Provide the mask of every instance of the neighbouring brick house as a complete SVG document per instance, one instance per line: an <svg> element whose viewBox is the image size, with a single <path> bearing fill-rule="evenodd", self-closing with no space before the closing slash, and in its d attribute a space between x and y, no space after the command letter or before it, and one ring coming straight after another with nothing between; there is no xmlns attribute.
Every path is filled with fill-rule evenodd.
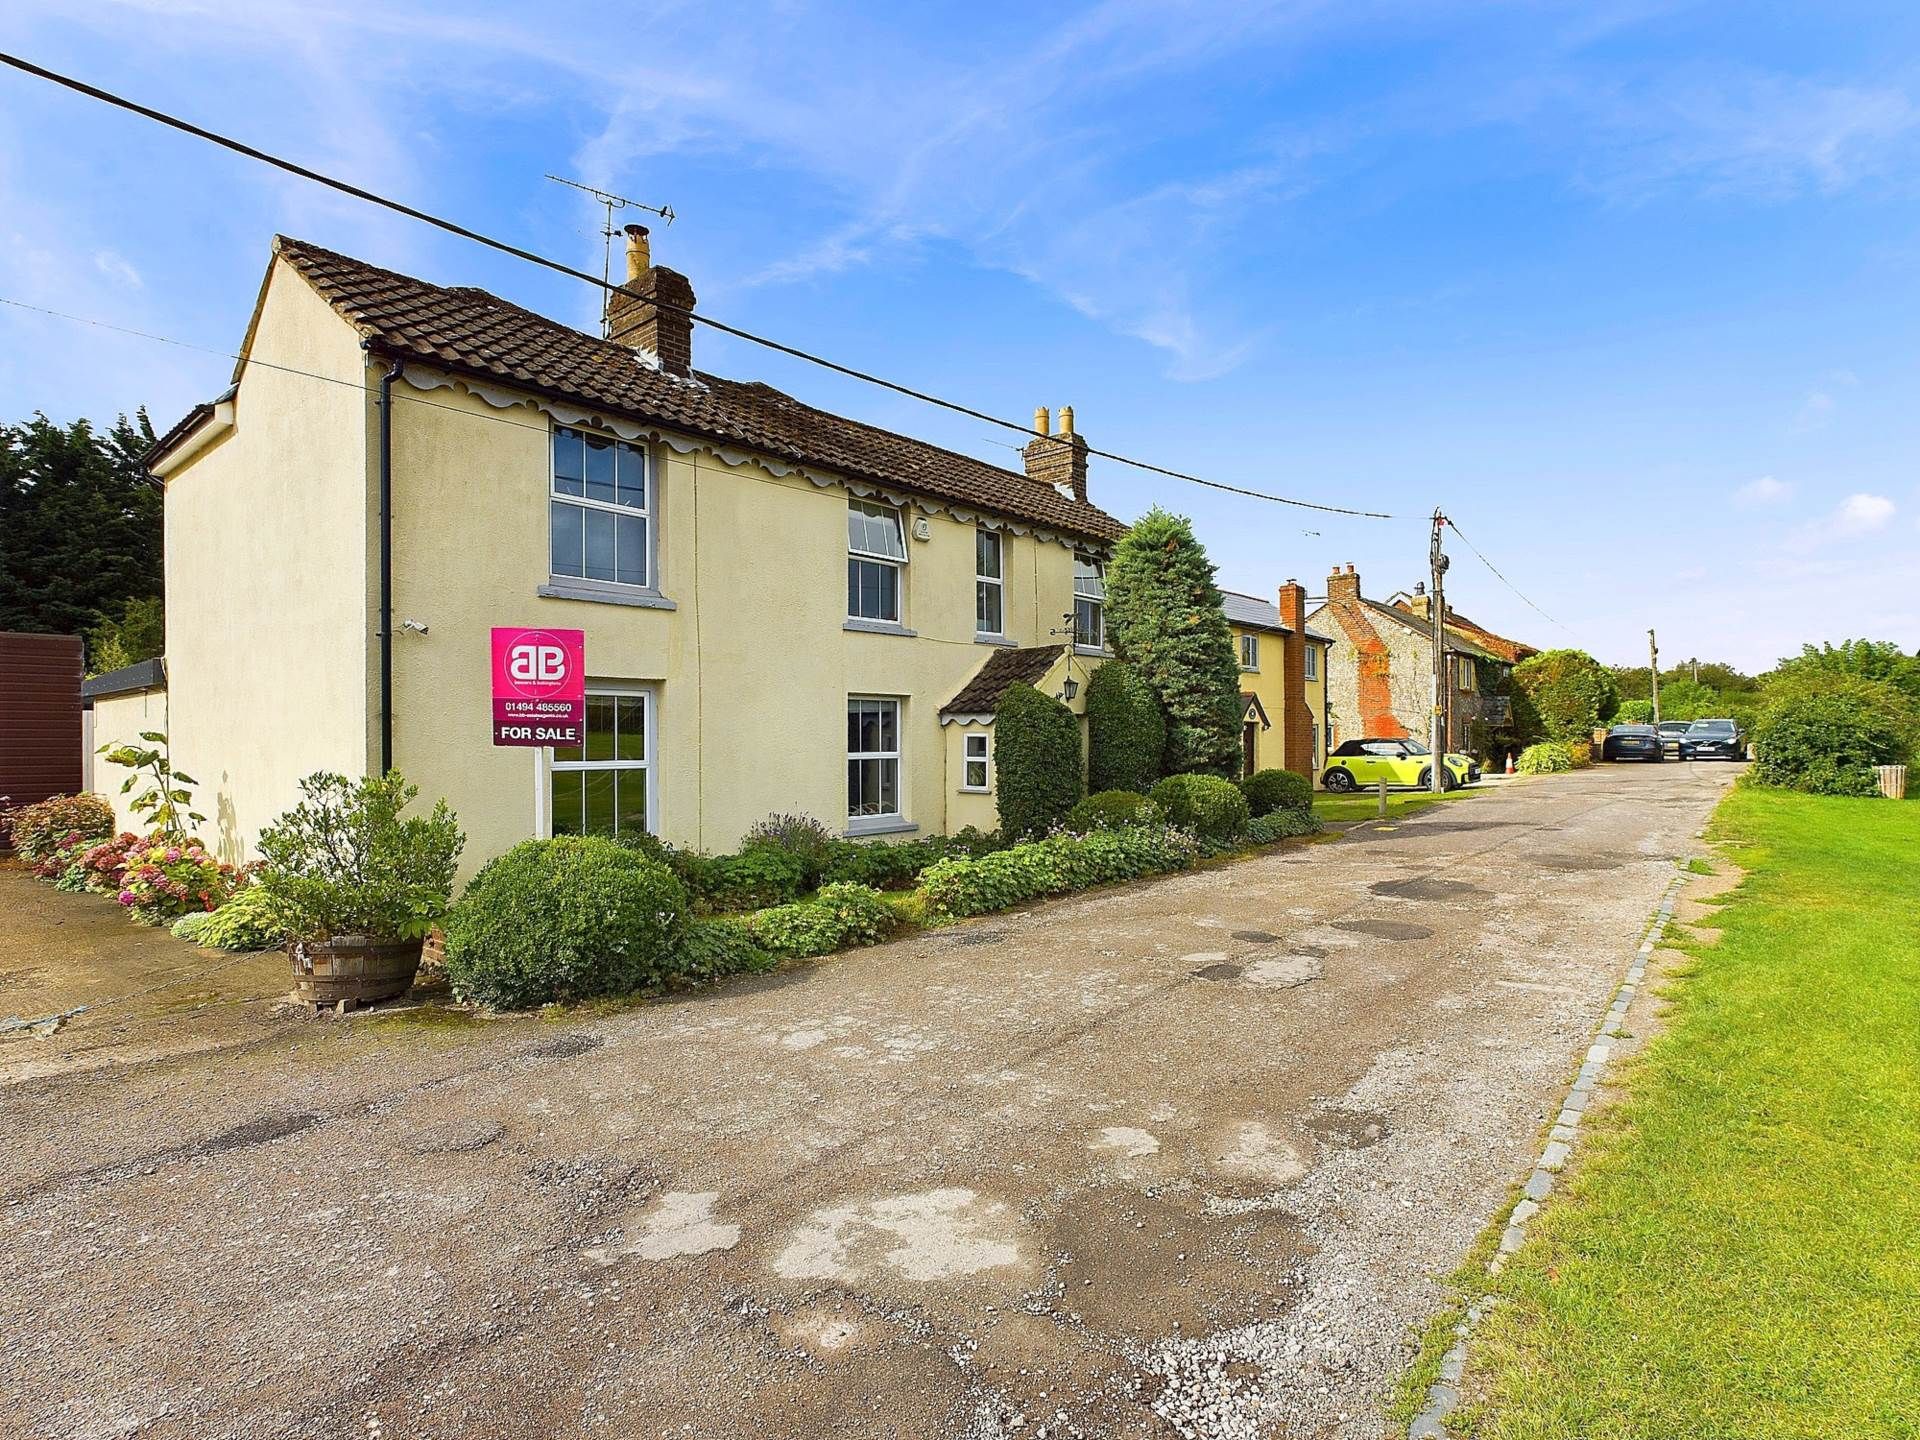
<svg viewBox="0 0 1920 1440"><path fill-rule="evenodd" d="M1330 574L1326 599L1307 617L1310 626L1334 638L1327 657L1327 705L1331 714L1332 746L1357 738L1428 738L1432 688L1432 636L1429 599L1421 590L1389 604L1364 598L1355 567L1348 565ZM1516 660L1534 652L1532 648L1465 624L1449 606L1446 631L1448 748L1492 756L1496 732L1511 716L1504 681Z"/></svg>

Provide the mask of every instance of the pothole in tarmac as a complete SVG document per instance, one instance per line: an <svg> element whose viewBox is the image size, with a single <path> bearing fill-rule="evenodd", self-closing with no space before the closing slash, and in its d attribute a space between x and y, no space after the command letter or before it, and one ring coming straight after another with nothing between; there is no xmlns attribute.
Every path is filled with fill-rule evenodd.
<svg viewBox="0 0 1920 1440"><path fill-rule="evenodd" d="M1576 873L1610 871L1622 868L1625 861L1604 856L1589 856L1565 854L1541 855L1531 857L1531 863L1541 868L1563 873Z"/></svg>
<svg viewBox="0 0 1920 1440"><path fill-rule="evenodd" d="M605 1043L602 1037L585 1034L570 1034L542 1044L526 1052L524 1058L536 1060L558 1060L576 1058L598 1048Z"/></svg>
<svg viewBox="0 0 1920 1440"><path fill-rule="evenodd" d="M740 1240L740 1226L716 1222L712 1216L718 1193L668 1192L658 1196L623 1225L619 1241L585 1249L585 1258L605 1266L625 1256L656 1261L698 1255L731 1248Z"/></svg>
<svg viewBox="0 0 1920 1440"><path fill-rule="evenodd" d="M1236 940L1253 943L1266 944L1276 943L1280 937L1265 931L1253 929L1231 931L1231 937Z"/></svg>
<svg viewBox="0 0 1920 1440"><path fill-rule="evenodd" d="M886 1276L924 1283L950 1280L990 1271L1023 1267L1027 1262L1021 1222L1010 1206L964 1187L945 1187L918 1194L894 1196L816 1210L798 1227L788 1245L773 1261L774 1271L788 1279L819 1279L857 1286Z"/></svg>
<svg viewBox="0 0 1920 1440"><path fill-rule="evenodd" d="M206 1156L257 1146L302 1133L320 1123L322 1116L310 1113L271 1114L226 1130L210 1138L196 1149L195 1153Z"/></svg>
<svg viewBox="0 0 1920 1440"><path fill-rule="evenodd" d="M1328 1109L1314 1114L1305 1121L1305 1128L1323 1145L1340 1150L1357 1150L1370 1147L1385 1138L1389 1132L1386 1116L1377 1112L1336 1109Z"/></svg>
<svg viewBox="0 0 1920 1440"><path fill-rule="evenodd" d="M949 943L956 947L966 947L981 946L996 943L1007 938L1008 932L1003 929L964 930L952 936Z"/></svg>
<svg viewBox="0 0 1920 1440"><path fill-rule="evenodd" d="M1429 927L1409 922L1369 919L1334 921L1336 928L1392 941L1407 941L1429 938L1435 932Z"/></svg>
<svg viewBox="0 0 1920 1440"><path fill-rule="evenodd" d="M1195 978L1212 981L1220 981L1238 979L1244 972L1240 966L1229 963L1220 962L1207 965L1191 972Z"/></svg>
<svg viewBox="0 0 1920 1440"><path fill-rule="evenodd" d="M1415 877L1407 879L1376 882L1369 887L1371 893L1381 897L1423 901L1445 901L1475 898L1491 898L1489 892L1466 882L1446 880L1432 877Z"/></svg>

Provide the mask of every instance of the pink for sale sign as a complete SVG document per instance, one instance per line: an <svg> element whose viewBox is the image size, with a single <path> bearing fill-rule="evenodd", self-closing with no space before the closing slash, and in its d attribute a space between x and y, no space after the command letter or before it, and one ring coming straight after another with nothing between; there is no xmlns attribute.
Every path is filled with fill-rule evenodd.
<svg viewBox="0 0 1920 1440"><path fill-rule="evenodd" d="M493 743L498 746L581 746L584 742L585 706L584 631L495 626L491 632L493 719Z"/></svg>

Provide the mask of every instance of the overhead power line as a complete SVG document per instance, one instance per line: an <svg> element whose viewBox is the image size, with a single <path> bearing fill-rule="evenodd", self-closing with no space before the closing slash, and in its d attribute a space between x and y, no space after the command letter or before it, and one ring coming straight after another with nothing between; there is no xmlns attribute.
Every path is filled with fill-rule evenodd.
<svg viewBox="0 0 1920 1440"><path fill-rule="evenodd" d="M489 248L608 291L619 291L610 281L349 182L343 181L178 117L8 53L0 51L0 62L105 104L122 109L246 157ZM714 330L868 384L1039 440L1027 426L851 366L657 299L658 308L678 314ZM1395 515L1292 498L1211 479L1089 446L1086 453L1138 470L1261 501L1357 518L1396 519Z"/></svg>
<svg viewBox="0 0 1920 1440"><path fill-rule="evenodd" d="M1575 634L1572 630L1543 609L1509 580L1464 534L1450 517L1444 522L1492 574L1525 603L1550 622L1570 634Z"/></svg>

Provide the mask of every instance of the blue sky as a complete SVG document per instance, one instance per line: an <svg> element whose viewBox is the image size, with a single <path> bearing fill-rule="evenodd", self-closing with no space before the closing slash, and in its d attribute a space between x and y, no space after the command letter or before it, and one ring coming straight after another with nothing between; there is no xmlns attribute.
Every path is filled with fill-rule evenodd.
<svg viewBox="0 0 1920 1440"><path fill-rule="evenodd" d="M1194 516L1228 586L1263 593L1293 575L1317 592L1333 564L1351 561L1381 599L1424 573L1424 517L1438 503L1522 591L1563 624L1548 624L1455 542L1454 602L1496 630L1631 662L1657 624L1665 657L1725 658L1758 669L1805 641L1867 634L1919 647L1920 337L1920 6L1832 3L1241 3L933 6L777 4L371 6L262 0L11 1L0 15L0 46L588 268L599 268L598 210L541 175L568 174L677 211L654 254L692 277L703 311L1015 419L1070 402L1093 444L1259 488L1413 517L1360 522L1235 499L1095 462L1094 498L1124 517L1158 500ZM0 295L229 351L237 345L276 229L592 326L598 298L580 287L5 71L0 74ZM226 361L0 307L0 416L106 417L143 403L161 426L224 385ZM702 331L695 363L1002 462L1017 463L1004 434Z"/></svg>

